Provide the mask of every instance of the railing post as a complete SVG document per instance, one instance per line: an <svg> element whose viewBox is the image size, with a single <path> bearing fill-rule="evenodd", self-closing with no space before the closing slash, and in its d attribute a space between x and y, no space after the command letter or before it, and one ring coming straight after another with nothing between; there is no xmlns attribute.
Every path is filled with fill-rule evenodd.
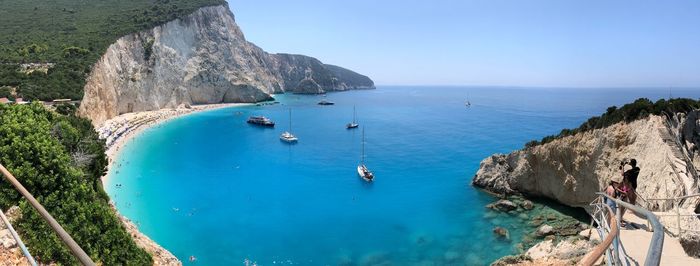
<svg viewBox="0 0 700 266"><path fill-rule="evenodd" d="M614 253L613 258L615 262L614 265L620 263L619 246L620 241L619 237L619 233L615 236L614 243ZM621 228L620 225L622 218L621 206L617 206L615 213L616 218L614 222L615 223L610 226L615 226L618 230L617 229L618 233Z"/></svg>
<svg viewBox="0 0 700 266"><path fill-rule="evenodd" d="M678 199L674 199L674 203L676 206L677 219L678 231L678 237L680 237L682 231L681 227L680 210L680 202Z"/></svg>
<svg viewBox="0 0 700 266"><path fill-rule="evenodd" d="M84 265L95 265L93 261L61 226L29 192L1 163L0 166L0 171L5 177L15 188L36 210L55 232L58 236L68 247L77 260Z"/></svg>

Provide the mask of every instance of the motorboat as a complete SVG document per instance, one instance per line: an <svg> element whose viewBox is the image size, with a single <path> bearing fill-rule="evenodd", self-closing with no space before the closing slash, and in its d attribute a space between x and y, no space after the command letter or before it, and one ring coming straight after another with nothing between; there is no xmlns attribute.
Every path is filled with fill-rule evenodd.
<svg viewBox="0 0 700 266"><path fill-rule="evenodd" d="M263 116L251 116L247 121L247 123L261 126L268 127L274 127L275 125L275 123L271 120Z"/></svg>

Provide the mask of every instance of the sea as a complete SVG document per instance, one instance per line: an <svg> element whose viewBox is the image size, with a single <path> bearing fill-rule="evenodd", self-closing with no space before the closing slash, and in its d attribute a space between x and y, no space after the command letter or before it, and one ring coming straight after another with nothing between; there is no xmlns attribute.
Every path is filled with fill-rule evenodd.
<svg viewBox="0 0 700 266"><path fill-rule="evenodd" d="M576 127L592 116L603 114L608 106L620 106L641 97L652 99L675 97L700 98L700 89L458 87L422 86L379 86L374 90L345 91L320 95L275 94L276 104L242 106L200 112L173 119L146 130L126 143L109 170L105 188L119 211L138 225L139 229L188 265L487 265L500 257L518 252L518 245L528 227L519 217L495 214L483 206L497 199L471 186L471 181L483 159L495 153L506 153L523 148L524 143ZM356 168L361 159L364 130L365 163L375 175L374 182L369 183L359 178ZM274 128L265 128L245 123L251 115L264 115L277 123ZM292 145L280 141L279 135L288 129L300 139ZM509 229L509 239L497 238L492 231L496 225ZM346 130L345 125L353 120L353 107L360 127ZM323 99L334 102L331 106L317 105Z"/></svg>

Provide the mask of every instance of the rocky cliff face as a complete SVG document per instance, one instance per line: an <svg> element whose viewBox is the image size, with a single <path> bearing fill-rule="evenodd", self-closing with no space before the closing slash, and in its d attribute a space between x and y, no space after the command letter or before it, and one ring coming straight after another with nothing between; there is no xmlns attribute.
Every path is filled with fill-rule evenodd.
<svg viewBox="0 0 700 266"><path fill-rule="evenodd" d="M517 151L507 155L497 154L483 160L478 171L473 180L473 185L497 193L519 193L550 198L570 206L585 208L608 183L612 177L621 175L618 166L623 158L636 158L641 169L638 181L638 193L644 198L664 198L698 193L697 177L690 169L694 169L692 163L698 161L697 147L700 134L698 115L697 111L667 121L665 117L655 116L629 123L620 123L607 128L585 132L555 140L549 143ZM657 202L648 204L637 200L651 210L664 210L670 207ZM688 208L697 208L697 202L688 201L684 206Z"/></svg>
<svg viewBox="0 0 700 266"><path fill-rule="evenodd" d="M245 39L227 6L204 7L185 18L176 20L150 30L125 36L109 47L104 55L94 66L87 80L84 97L79 110L80 114L91 119L96 126L110 118L124 113L174 107L183 104L204 104L228 102L254 102L271 99L270 94L283 92L314 93L352 89L374 89L374 83L367 77L339 67L325 64L314 58L300 55L280 54L269 54Z"/></svg>

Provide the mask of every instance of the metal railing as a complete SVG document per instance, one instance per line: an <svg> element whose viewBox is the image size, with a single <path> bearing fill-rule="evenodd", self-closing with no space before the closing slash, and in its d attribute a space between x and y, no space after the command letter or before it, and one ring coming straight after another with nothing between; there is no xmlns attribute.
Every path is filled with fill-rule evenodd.
<svg viewBox="0 0 700 266"><path fill-rule="evenodd" d="M681 221L681 217L691 217L700 218L700 214L693 213L691 214L681 214L681 208L682 202L690 198L696 197L700 198L700 194L691 194L691 195L669 198L655 198L645 199L648 201L672 201L675 208L675 214L661 214L657 213L656 216L663 217L676 217L676 224L678 231L674 233L672 230L666 230L670 233L678 237L683 231L690 232L700 232L700 230L691 227L689 228L683 229ZM668 225L666 228L668 229Z"/></svg>
<svg viewBox="0 0 700 266"><path fill-rule="evenodd" d="M604 254L613 261L617 261L619 260L612 255L617 252L618 244L614 245L615 252L613 254L609 248L612 243L619 240L619 227L616 226L618 222L615 214L610 207L604 204L592 204L596 210L591 216L598 226L597 232L603 241L590 252L584 256L578 264L586 266L594 265L597 260ZM601 202L600 197L596 201ZM610 259L607 264L611 264Z"/></svg>
<svg viewBox="0 0 700 266"><path fill-rule="evenodd" d="M50 226L69 249L76 259L83 265L96 265L90 258L61 226L45 209L23 186L1 163L0 165L0 171L4 176L15 188L32 206Z"/></svg>
<svg viewBox="0 0 700 266"><path fill-rule="evenodd" d="M600 197L593 204L599 205L601 204L605 204L605 200L609 200L615 202L618 211L616 215L618 217L612 221L621 221L620 212L621 207L629 209L646 219L651 225L653 233L646 256L644 266L658 266L660 263L664 239L664 228L655 214L648 210L639 206L631 204L621 200L613 198L604 193L600 192L596 193ZM606 253L609 259L607 264L611 265L618 264L620 257L618 245L622 248L624 257L629 258L624 251L621 241L617 241L612 252ZM602 229L611 232L619 232L620 228L620 223L609 223L603 219L597 219L595 216L593 217ZM613 241L607 243L606 248L608 248ZM607 207L599 206L597 208L603 209Z"/></svg>
<svg viewBox="0 0 700 266"><path fill-rule="evenodd" d="M15 240L20 248L23 254L31 265L33 266L37 266L37 264L33 257L31 255L21 239L12 226L10 222L5 215L1 209L0 211L0 217Z"/></svg>

